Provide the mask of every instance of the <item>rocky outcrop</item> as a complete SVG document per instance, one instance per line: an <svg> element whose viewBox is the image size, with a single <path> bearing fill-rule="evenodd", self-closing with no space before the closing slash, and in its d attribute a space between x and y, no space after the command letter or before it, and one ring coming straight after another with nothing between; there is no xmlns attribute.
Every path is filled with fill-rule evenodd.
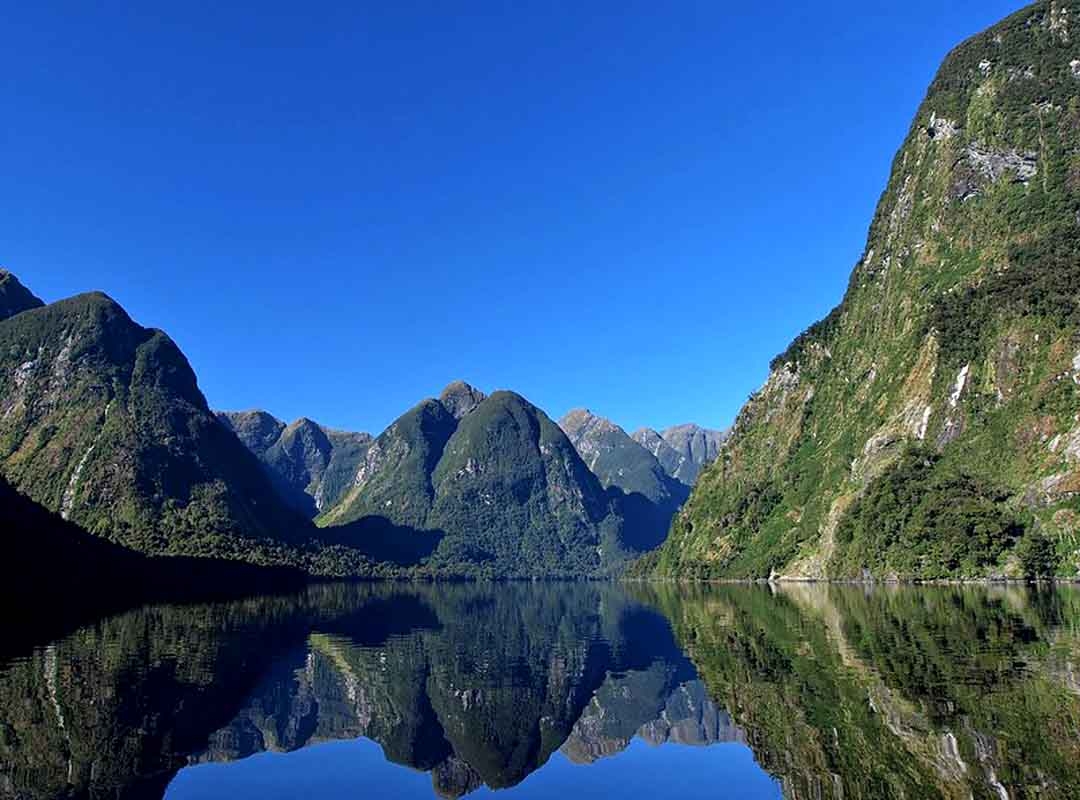
<svg viewBox="0 0 1080 800"><path fill-rule="evenodd" d="M647 673L610 676L583 712L561 750L573 763L586 764L621 753L634 738L639 738L654 746L669 744L700 747L732 742L746 743L745 735L732 721L730 716L713 702L701 681L694 680L671 687L664 683L651 687Z"/></svg>
<svg viewBox="0 0 1080 800"><path fill-rule="evenodd" d="M444 389L439 398L440 402L453 417L459 420L474 410L486 397L483 392L462 381L458 380L451 383Z"/></svg>
<svg viewBox="0 0 1080 800"><path fill-rule="evenodd" d="M1038 171L1038 155L1033 151L1020 151L1014 148L1005 150L988 147L979 142L971 142L964 150L960 160L954 168L955 181L953 191L953 197L964 202L979 195L985 186L1006 177L1013 182L1026 185L1035 177Z"/></svg>
<svg viewBox="0 0 1080 800"><path fill-rule="evenodd" d="M639 429L631 437L654 455L669 475L687 486L692 486L702 468L716 458L729 432L706 429L694 424L684 424L668 428L660 432L647 428Z"/></svg>
<svg viewBox="0 0 1080 800"><path fill-rule="evenodd" d="M559 424L585 462L606 487L616 487L627 493L638 493L655 503L667 503L676 497L678 502L685 498L685 492L669 475L656 457L621 428L605 418L596 415L586 409L574 409L560 419Z"/></svg>

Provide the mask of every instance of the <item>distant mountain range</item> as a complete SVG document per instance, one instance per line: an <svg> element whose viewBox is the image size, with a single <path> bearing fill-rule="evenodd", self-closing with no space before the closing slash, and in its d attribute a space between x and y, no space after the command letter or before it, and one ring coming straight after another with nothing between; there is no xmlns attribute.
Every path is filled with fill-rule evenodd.
<svg viewBox="0 0 1080 800"><path fill-rule="evenodd" d="M666 473L688 486L693 485L702 469L716 458L722 445L729 435L729 430L722 431L706 429L694 424L681 424L659 432L646 428L639 429L632 434L633 439L656 457Z"/></svg>
<svg viewBox="0 0 1080 800"><path fill-rule="evenodd" d="M148 554L213 556L296 566L321 574L407 574L501 576L590 576L615 574L630 559L658 545L689 489L684 480L709 453L710 431L675 439L663 433L665 463L615 425L583 412L567 415L562 428L520 395L502 390L488 395L460 381L406 412L378 437L329 429L304 417L288 424L263 411L211 412L187 360L165 333L137 325L115 301L102 293L89 293L46 305L6 270L0 276L0 474L29 499L93 534Z"/></svg>
<svg viewBox="0 0 1080 800"><path fill-rule="evenodd" d="M370 434L345 432L326 428L306 418L301 418L287 425L266 412L257 410L242 412L219 412L218 417L267 468L275 486L289 505L309 518L337 503L353 483L357 470L373 440Z"/></svg>

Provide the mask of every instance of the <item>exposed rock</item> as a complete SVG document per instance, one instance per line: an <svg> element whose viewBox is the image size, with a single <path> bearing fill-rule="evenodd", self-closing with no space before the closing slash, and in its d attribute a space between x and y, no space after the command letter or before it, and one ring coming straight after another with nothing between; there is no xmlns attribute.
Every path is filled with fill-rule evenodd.
<svg viewBox="0 0 1080 800"><path fill-rule="evenodd" d="M485 394L463 381L458 380L453 382L446 387L441 394L439 400L455 419L460 419L475 409L485 398Z"/></svg>
<svg viewBox="0 0 1080 800"><path fill-rule="evenodd" d="M946 141L952 138L958 134L959 128L958 124L954 121L943 117L939 117L936 113L932 113L927 132L931 139Z"/></svg>
<svg viewBox="0 0 1080 800"><path fill-rule="evenodd" d="M668 474L686 485L693 485L703 467L715 460L729 432L703 428L694 424L684 424L668 428L661 432L646 428L636 431L631 437L654 455Z"/></svg>
<svg viewBox="0 0 1080 800"><path fill-rule="evenodd" d="M1032 508L1043 508L1048 507L1066 499L1080 495L1080 472L1063 472L1051 475L1041 480L1029 488L1024 497L1024 504Z"/></svg>
<svg viewBox="0 0 1080 800"><path fill-rule="evenodd" d="M216 412L218 418L239 437L246 447L258 456L262 456L278 440L285 428L285 423L262 410L250 410L237 412Z"/></svg>
<svg viewBox="0 0 1080 800"><path fill-rule="evenodd" d="M1062 43L1068 43L1070 39L1069 28L1069 8L1064 4L1059 2L1051 3L1049 15L1046 20L1046 24L1053 38Z"/></svg>
<svg viewBox="0 0 1080 800"><path fill-rule="evenodd" d="M1069 64L1073 77L1080 79L1080 59L1074 59Z"/></svg>
<svg viewBox="0 0 1080 800"><path fill-rule="evenodd" d="M1038 158L1036 153L1031 151L1007 150L999 150L974 142L965 148L962 156L954 168L954 180L952 194L953 199L967 200L978 195L985 186L1007 176L1015 183L1027 185L1038 172Z"/></svg>

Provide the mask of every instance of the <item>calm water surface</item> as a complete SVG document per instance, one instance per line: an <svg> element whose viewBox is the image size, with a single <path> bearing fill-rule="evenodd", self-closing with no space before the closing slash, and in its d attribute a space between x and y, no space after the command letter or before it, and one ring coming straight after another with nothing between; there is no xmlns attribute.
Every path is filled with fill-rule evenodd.
<svg viewBox="0 0 1080 800"><path fill-rule="evenodd" d="M314 586L302 594L194 606L149 606L106 619L0 663L0 796L35 798L99 797L193 798L498 797L961 798L1080 797L1080 592L1073 588L1031 590L1023 588L653 587L589 584L412 586L347 584Z"/></svg>

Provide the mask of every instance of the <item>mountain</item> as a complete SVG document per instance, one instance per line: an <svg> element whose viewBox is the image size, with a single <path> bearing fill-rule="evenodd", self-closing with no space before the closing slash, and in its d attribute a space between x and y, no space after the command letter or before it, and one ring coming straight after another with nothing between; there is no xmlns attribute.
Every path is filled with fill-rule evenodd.
<svg viewBox="0 0 1080 800"><path fill-rule="evenodd" d="M640 570L666 576L738 577L935 578L1078 574L1080 525L1075 498L1080 492L1080 123L1080 2L1037 2L955 48L940 67L901 147L871 224L868 240L840 305L774 360L767 382L745 405L717 462L704 470L661 551L641 564Z"/></svg>
<svg viewBox="0 0 1080 800"><path fill-rule="evenodd" d="M694 424L684 424L668 428L660 432L647 428L639 429L632 434L633 439L656 457L667 474L688 486L692 486L702 468L717 457L720 447L727 437L729 432L706 429Z"/></svg>
<svg viewBox="0 0 1080 800"><path fill-rule="evenodd" d="M587 465L606 487L615 486L628 493L639 493L655 503L664 503L676 498L676 504L685 498L685 489L667 473L656 457L628 435L624 430L610 421L585 409L574 409L559 420L559 424Z"/></svg>
<svg viewBox="0 0 1080 800"><path fill-rule="evenodd" d="M20 283L14 274L7 270L0 268L0 322L20 312L43 306L43 302Z"/></svg>
<svg viewBox="0 0 1080 800"><path fill-rule="evenodd" d="M458 381L448 386L439 399L427 399L401 416L368 447L356 473L354 485L317 520L331 536L335 526L382 524L431 533L441 537L429 563L434 569L493 575L594 575L614 568L631 551L640 551L639 538L632 530L624 535L622 521L600 481L591 473L561 429L536 407L514 392L500 391L488 396ZM343 533L340 542L354 541Z"/></svg>
<svg viewBox="0 0 1080 800"><path fill-rule="evenodd" d="M688 487L669 475L656 457L615 424L584 409L577 409L569 412L559 421L559 425L587 465L607 490L616 490L615 496L627 525L638 528L643 549L649 549L663 541L675 513L689 494Z"/></svg>
<svg viewBox="0 0 1080 800"><path fill-rule="evenodd" d="M279 547L304 535L305 522L283 506L255 458L210 411L187 361L168 335L136 324L115 301L100 293L91 293L22 311L0 322L0 472L16 489L50 510L94 533L141 551L160 554L227 555L272 562ZM4 279L8 298L22 298L21 306L34 305L10 274Z"/></svg>
<svg viewBox="0 0 1080 800"><path fill-rule="evenodd" d="M241 412L217 412L218 416L262 462L281 496L292 508L310 518L325 508L333 506L351 486L357 469L373 439L369 434L340 431L326 428L304 417L287 425L264 411L253 410Z"/></svg>

